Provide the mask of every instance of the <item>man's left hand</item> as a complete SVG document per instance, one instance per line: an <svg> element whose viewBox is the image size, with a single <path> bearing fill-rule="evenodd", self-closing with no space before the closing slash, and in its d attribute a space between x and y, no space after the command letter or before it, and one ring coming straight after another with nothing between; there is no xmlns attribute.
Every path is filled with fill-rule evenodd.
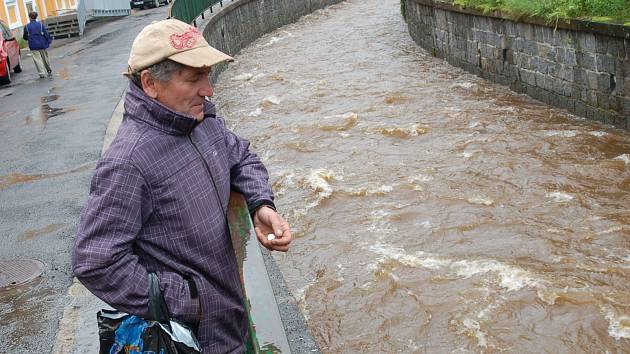
<svg viewBox="0 0 630 354"><path fill-rule="evenodd" d="M262 206L256 210L253 220L255 232L260 243L269 250L276 251L287 252L292 239L290 228L288 224L276 211L271 208L266 206ZM267 239L269 234L274 234L275 238L272 240Z"/></svg>

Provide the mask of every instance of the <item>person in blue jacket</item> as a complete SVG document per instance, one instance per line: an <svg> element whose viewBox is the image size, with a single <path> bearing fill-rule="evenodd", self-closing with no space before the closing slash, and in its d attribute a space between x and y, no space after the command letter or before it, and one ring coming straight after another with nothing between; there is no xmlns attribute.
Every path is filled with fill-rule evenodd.
<svg viewBox="0 0 630 354"><path fill-rule="evenodd" d="M36 67L41 79L47 76L52 78L52 71L48 55L47 49L52 41L52 38L48 32L45 25L37 20L38 13L33 11L29 13L30 22L24 27L23 39L27 41Z"/></svg>

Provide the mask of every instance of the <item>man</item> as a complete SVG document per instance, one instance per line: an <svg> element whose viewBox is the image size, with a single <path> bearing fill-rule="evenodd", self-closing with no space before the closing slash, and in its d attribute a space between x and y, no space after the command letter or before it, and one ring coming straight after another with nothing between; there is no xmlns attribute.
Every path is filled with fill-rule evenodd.
<svg viewBox="0 0 630 354"><path fill-rule="evenodd" d="M180 21L171 19L153 23L143 29L132 44L127 75L131 80L125 99L124 118L114 141L97 165L88 202L82 216L75 244L73 270L78 279L97 296L116 309L149 319L147 272L157 273L171 316L194 326L204 353L242 353L247 334L247 322L239 273L226 222L227 205L231 188L243 194L250 210L259 242L269 250L287 251L292 238L288 223L276 213L266 170L258 157L248 150L249 143L228 130L223 119L217 117L214 105L207 100L213 93L208 77L212 65L233 59L208 45L197 29ZM275 233L275 239L267 240L267 234Z"/></svg>
<svg viewBox="0 0 630 354"><path fill-rule="evenodd" d="M29 48L31 51L32 57L40 78L44 78L47 76L52 77L52 71L48 56L47 49L52 41L52 39L45 26L41 22L37 21L38 13L33 11L29 13L30 22L25 26L23 34L23 39L28 41Z"/></svg>

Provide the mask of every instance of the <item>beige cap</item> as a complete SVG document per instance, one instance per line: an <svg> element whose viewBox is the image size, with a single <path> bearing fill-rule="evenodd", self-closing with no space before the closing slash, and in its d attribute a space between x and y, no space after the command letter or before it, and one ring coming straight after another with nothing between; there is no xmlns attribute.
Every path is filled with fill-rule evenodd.
<svg viewBox="0 0 630 354"><path fill-rule="evenodd" d="M169 19L151 23L142 30L134 40L128 62L129 66L129 74L134 73L167 59L192 67L209 67L224 61L232 61L233 58L210 46L197 28L176 19Z"/></svg>

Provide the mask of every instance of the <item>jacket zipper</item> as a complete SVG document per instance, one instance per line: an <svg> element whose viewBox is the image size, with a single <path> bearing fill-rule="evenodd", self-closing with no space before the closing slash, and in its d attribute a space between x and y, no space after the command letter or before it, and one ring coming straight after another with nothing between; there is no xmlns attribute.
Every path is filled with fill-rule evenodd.
<svg viewBox="0 0 630 354"><path fill-rule="evenodd" d="M227 213L223 206L214 178L207 161L206 160L201 152L199 148L196 144L192 136L192 134L188 134L189 140L201 159L205 167L207 172L209 175L214 188L215 193L219 204L223 213L224 217L227 217Z"/></svg>

